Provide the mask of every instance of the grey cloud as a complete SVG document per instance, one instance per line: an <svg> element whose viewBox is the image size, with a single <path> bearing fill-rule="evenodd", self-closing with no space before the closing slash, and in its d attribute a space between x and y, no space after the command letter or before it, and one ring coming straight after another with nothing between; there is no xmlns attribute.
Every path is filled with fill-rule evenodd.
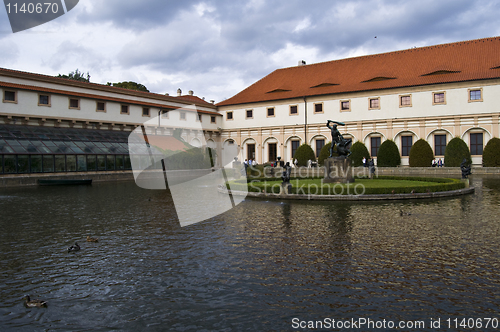
<svg viewBox="0 0 500 332"><path fill-rule="evenodd" d="M199 0L184 0L180 1L166 0L152 0L134 1L112 0L92 0L92 11L81 14L78 19L80 23L110 22L119 28L137 31L147 30L168 23L175 18L178 13L182 10L188 10L195 4L199 3Z"/></svg>

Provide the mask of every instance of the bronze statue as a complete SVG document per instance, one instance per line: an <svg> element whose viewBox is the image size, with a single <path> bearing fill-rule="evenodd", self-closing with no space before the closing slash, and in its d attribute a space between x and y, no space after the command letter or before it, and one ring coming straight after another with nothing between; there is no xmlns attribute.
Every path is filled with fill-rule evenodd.
<svg viewBox="0 0 500 332"><path fill-rule="evenodd" d="M329 120L327 122L327 127L331 130L332 142L330 150L330 156L328 157L333 157L334 146L337 146L337 155L347 157L351 154L350 148L352 143L352 139L345 139L342 135L337 129L337 125L345 126L345 123ZM334 125L330 125L331 122Z"/></svg>
<svg viewBox="0 0 500 332"><path fill-rule="evenodd" d="M471 167L472 166L468 165L466 158L464 158L460 166L462 173L462 179L467 179L469 174L470 176L471 174Z"/></svg>

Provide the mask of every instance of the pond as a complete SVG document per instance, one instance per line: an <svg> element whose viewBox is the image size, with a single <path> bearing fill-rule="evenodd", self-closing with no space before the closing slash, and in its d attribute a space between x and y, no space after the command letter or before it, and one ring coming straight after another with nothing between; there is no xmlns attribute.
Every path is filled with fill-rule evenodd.
<svg viewBox="0 0 500 332"><path fill-rule="evenodd" d="M200 223L180 228L169 191L144 191L131 182L96 184L91 186L0 189L0 295L0 330L5 331L129 330L164 331L305 331L304 327L321 322L324 330L334 330L328 324L366 323L414 326L419 322L426 323L418 330L428 329L439 322L442 330L465 319L490 319L487 330L500 320L499 237L500 179L472 178L476 191L473 195L436 200L376 202L314 202L266 201L248 198L230 211ZM24 295L47 300L48 308L24 308ZM68 253L67 248L77 240L81 247L80 252ZM100 238L98 243L85 242L87 235ZM361 325L358 330L367 330L369 325Z"/></svg>

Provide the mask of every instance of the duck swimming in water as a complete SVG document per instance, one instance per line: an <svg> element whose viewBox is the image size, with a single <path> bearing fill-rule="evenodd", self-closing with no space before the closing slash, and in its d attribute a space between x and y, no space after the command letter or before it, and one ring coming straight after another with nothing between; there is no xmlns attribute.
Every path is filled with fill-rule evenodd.
<svg viewBox="0 0 500 332"><path fill-rule="evenodd" d="M80 247L77 242L74 243L76 244L69 247L68 248L68 253L71 252L75 252L80 250Z"/></svg>
<svg viewBox="0 0 500 332"><path fill-rule="evenodd" d="M47 302L45 301L40 300L36 299L31 300L29 295L28 297L28 295L24 297L25 301L24 305L29 308L32 307L47 307Z"/></svg>
<svg viewBox="0 0 500 332"><path fill-rule="evenodd" d="M98 238L93 238L89 236L88 235L86 241L89 242L98 242Z"/></svg>

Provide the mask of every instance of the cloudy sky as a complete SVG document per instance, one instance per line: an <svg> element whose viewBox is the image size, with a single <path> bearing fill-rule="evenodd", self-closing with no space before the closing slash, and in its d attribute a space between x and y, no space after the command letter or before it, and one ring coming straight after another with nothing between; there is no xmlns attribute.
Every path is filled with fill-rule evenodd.
<svg viewBox="0 0 500 332"><path fill-rule="evenodd" d="M0 8L0 67L50 75L67 74L76 69L90 73L92 82L98 83L132 81L144 84L151 92L175 94L180 87L186 95L188 90L194 90L195 95L219 102L230 97L274 70L280 68L294 66L303 58L308 64L343 58L500 35L498 20L500 12L500 2L487 0L362 0L358 1L316 0L301 1L293 0L80 0L77 6L65 15L43 25L14 34L11 29L5 7Z"/></svg>

